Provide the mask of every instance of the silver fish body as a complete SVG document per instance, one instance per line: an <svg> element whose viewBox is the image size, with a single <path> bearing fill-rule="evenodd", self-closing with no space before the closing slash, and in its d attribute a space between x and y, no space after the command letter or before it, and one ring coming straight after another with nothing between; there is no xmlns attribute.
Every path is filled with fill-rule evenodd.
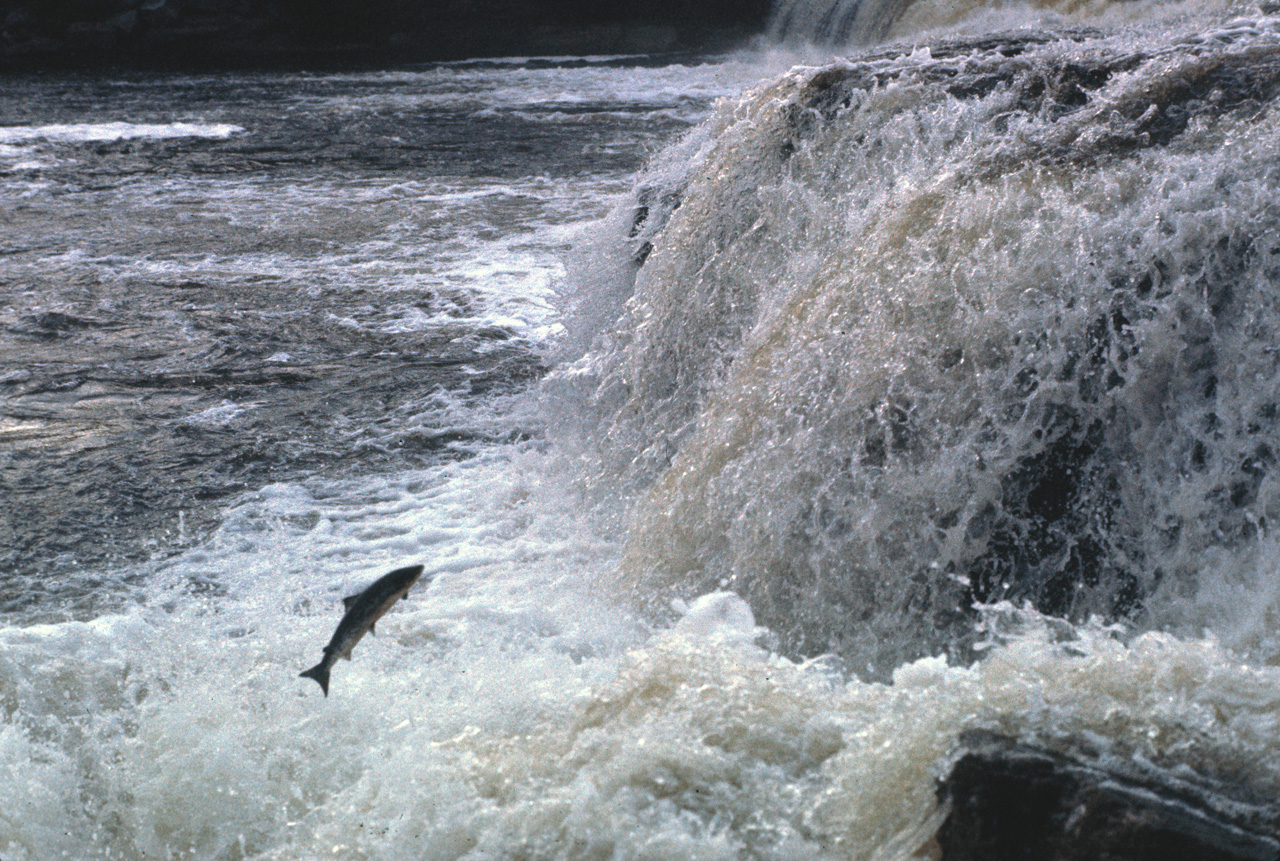
<svg viewBox="0 0 1280 861"><path fill-rule="evenodd" d="M361 592L343 599L346 610L330 641L324 648L324 657L319 664L301 673L301 677L313 678L321 687L326 697L331 667L340 658L350 660L352 651L366 632L373 632L375 623L399 600L403 599L409 589L419 578L423 570L422 564L397 569L381 577Z"/></svg>

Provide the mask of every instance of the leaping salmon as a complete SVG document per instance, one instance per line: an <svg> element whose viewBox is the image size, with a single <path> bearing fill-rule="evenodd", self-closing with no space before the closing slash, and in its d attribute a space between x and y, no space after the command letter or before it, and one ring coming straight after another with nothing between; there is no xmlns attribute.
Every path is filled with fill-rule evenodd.
<svg viewBox="0 0 1280 861"><path fill-rule="evenodd" d="M374 633L374 625L391 607L397 600L403 599L411 586L417 581L423 570L422 564L397 569L379 578L361 592L343 599L346 610L330 641L324 648L324 657L319 664L300 673L300 677L313 678L321 687L326 697L331 667L340 658L350 660L352 651L366 632Z"/></svg>

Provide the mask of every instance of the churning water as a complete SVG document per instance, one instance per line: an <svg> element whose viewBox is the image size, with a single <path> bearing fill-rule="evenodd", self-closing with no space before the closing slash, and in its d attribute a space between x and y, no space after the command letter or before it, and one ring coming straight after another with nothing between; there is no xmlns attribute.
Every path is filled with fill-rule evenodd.
<svg viewBox="0 0 1280 861"><path fill-rule="evenodd" d="M1257 8L1192 9L1150 2L974 5L780 3L772 42L837 42L757 51L699 62L630 57L464 63L377 74L11 79L0 96L0 485L0 858L929 858L941 816L933 790L968 728L1039 739L1069 738L1272 793L1280 788L1280 587L1277 462L1280 457L1280 20ZM427 577L334 672L328 697L296 673L316 662L349 594L391 568L421 562Z"/></svg>

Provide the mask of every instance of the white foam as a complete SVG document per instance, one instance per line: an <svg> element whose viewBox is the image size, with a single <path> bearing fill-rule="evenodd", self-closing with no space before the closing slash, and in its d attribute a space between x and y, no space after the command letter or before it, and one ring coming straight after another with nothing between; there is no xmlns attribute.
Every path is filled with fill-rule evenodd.
<svg viewBox="0 0 1280 861"><path fill-rule="evenodd" d="M141 138L154 139L193 137L223 139L245 131L242 127L229 124L209 124L182 122L155 124L121 122L87 123L55 124L35 126L0 126L0 143L11 144L39 141L58 143L99 142Z"/></svg>
<svg viewBox="0 0 1280 861"><path fill-rule="evenodd" d="M0 169L12 173L45 169L56 165L58 161L42 153L37 147L27 146L16 146L9 144L0 144Z"/></svg>
<svg viewBox="0 0 1280 861"><path fill-rule="evenodd" d="M228 425L245 412L255 409L262 403L250 403L244 404L225 401L220 405L208 408L198 413L184 417L180 421L185 424L216 427L220 427Z"/></svg>
<svg viewBox="0 0 1280 861"><path fill-rule="evenodd" d="M1214 643L1151 633L1126 642L1103 628L1081 628L1067 645L1047 620L1005 607L1001 633L982 662L962 668L933 657L902 666L888 684L836 680L821 665L783 661L753 643L758 632L740 599L724 593L702 597L673 630L653 632L592 594L592 576L613 554L582 531L570 498L548 486L547 464L532 460L464 465L363 486L281 485L245 499L217 540L160 570L171 583L147 605L111 619L0 631L0 696L9 716L0 728L0 846L8 857L187 854L198 857L501 857L518 845L534 857L565 857L585 849L615 857L863 858L876 848L905 857L928 843L941 818L933 790L966 728L1030 736L1087 735L1109 738L1114 750L1280 790L1274 723L1280 670L1244 667ZM314 662L341 612L337 599L393 564L423 559L434 582L415 588L333 673L329 698L296 672ZM231 589L220 598L202 598L181 585L195 576Z"/></svg>
<svg viewBox="0 0 1280 861"><path fill-rule="evenodd" d="M479 116L514 110L527 119L539 119L537 111L552 111L544 120L565 122L566 116L554 112L557 108L600 109L608 115L631 103L641 115L648 111L674 115L688 122L701 118L712 99L737 95L745 87L786 67L771 65L761 54L726 56L708 64L622 67L603 65L578 66L442 65L419 71L382 72L332 76L343 81L396 82L399 86L357 96L326 97L305 100L339 110L354 111L391 108L405 110L428 108L470 111Z"/></svg>
<svg viewBox="0 0 1280 861"><path fill-rule="evenodd" d="M763 629L757 627L750 606L736 594L725 592L713 592L698 597L688 604L678 601L675 608L683 613L672 629L674 634L704 639L714 642L741 643L751 643L763 633Z"/></svg>
<svg viewBox="0 0 1280 861"><path fill-rule="evenodd" d="M1017 30L1024 28L1060 28L1070 26L1114 27L1126 24L1148 24L1223 13L1236 5L1228 0L1129 0L1120 3L1113 0L1004 0L966 0L942 2L935 0L779 0L774 6L768 29L774 41L815 42L840 48L925 38Z"/></svg>
<svg viewBox="0 0 1280 861"><path fill-rule="evenodd" d="M18 273L30 267L44 278L55 272L100 272L103 279L138 278L169 282L252 284L268 279L279 285L293 285L321 305L324 294L373 291L379 298L359 307L340 324L364 331L395 333L449 331L460 335L480 329L505 329L517 338L544 339L552 330L554 313L551 298L564 273L563 254L577 231L604 212L624 183L614 177L531 178L507 181L467 177L420 181L376 177L359 182L272 180L250 176L212 180L184 178L180 184L160 183L145 195L136 186L102 191L103 205L131 218L154 241L149 255L93 257L83 248L17 261L11 271ZM270 232L280 247L227 254L216 238L219 222ZM203 235L202 220L213 224L214 240L173 243L169 218L155 218L156 210L176 207L196 221L195 236ZM278 313L285 315L298 311L284 306Z"/></svg>

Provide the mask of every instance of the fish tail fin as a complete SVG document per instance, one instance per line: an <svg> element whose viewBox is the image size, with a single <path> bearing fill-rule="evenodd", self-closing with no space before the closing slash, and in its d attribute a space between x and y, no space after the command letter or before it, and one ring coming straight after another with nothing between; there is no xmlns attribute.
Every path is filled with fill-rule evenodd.
<svg viewBox="0 0 1280 861"><path fill-rule="evenodd" d="M321 687L324 694L327 698L327 693L330 674L329 668L322 662L313 667L300 673L300 677L306 677L314 679Z"/></svg>

